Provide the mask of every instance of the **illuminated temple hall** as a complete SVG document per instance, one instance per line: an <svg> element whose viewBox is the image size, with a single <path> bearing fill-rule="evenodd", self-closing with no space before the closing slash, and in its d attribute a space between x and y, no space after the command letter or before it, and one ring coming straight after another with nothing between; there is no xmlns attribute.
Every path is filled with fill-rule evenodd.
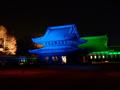
<svg viewBox="0 0 120 90"><path fill-rule="evenodd" d="M84 43L86 43L86 41L82 39L80 39L80 37L77 31L77 29L75 25L73 23L72 25L68 25L58 26L48 27L46 33L45 32L44 36L35 38L32 38L32 41L35 43L43 46L42 48L31 50L29 50L29 52L34 54L38 54L41 59L44 60L48 60L49 62L50 63L55 60L61 63L64 62L62 63L66 63L66 59L68 59L68 55L71 59L70 55L71 56L73 56L75 53L80 51L80 48L77 46Z"/></svg>
<svg viewBox="0 0 120 90"><path fill-rule="evenodd" d="M77 29L75 25L73 24L69 25L58 26L48 27L45 34L42 37L32 38L33 43L38 44L36 45L40 46L39 48L31 50L29 50L29 53L37 55L40 62L44 62L50 64L54 63L61 64L71 64L88 63L113 63L115 62L120 63L120 49L119 51L117 47L117 51L116 51L114 46L109 46L108 48L108 39L107 35L94 36L90 36L80 37L77 31Z"/></svg>
<svg viewBox="0 0 120 90"><path fill-rule="evenodd" d="M81 44L80 43L79 48L84 48L88 50L89 52L100 51L105 51L109 49L107 43L108 45L108 39L107 35L102 35L98 36L88 36L82 37L80 38L87 41L87 42L83 44Z"/></svg>

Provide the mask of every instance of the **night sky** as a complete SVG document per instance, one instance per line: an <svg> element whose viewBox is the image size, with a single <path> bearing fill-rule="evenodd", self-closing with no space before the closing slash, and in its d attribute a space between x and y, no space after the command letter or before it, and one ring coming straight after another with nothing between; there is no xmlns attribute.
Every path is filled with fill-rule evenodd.
<svg viewBox="0 0 120 90"><path fill-rule="evenodd" d="M56 1L55 4L49 2L42 4L44 3L32 1L26 2L18 1L14 2L8 1L2 1L0 7L1 12L0 13L0 24L5 26L9 31L10 32L15 35L19 43L19 45L22 49L24 48L25 50L29 48L25 48L27 44L27 47L31 38L31 37L36 36L40 34L44 34L48 26L62 25L67 24L76 24L78 29L81 36L96 35L103 35L107 34L109 38L109 44L112 45L120 45L120 7L119 3L113 3L111 2L113 1L109 0L109 2L101 1L91 1L73 2L68 2Z"/></svg>

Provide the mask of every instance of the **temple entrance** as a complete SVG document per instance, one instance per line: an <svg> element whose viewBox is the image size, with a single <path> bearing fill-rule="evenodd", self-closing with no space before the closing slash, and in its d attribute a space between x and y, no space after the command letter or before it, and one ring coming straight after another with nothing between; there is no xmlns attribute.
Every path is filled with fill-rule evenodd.
<svg viewBox="0 0 120 90"><path fill-rule="evenodd" d="M41 58L40 57L40 62L44 64L67 64L67 56L45 56Z"/></svg>

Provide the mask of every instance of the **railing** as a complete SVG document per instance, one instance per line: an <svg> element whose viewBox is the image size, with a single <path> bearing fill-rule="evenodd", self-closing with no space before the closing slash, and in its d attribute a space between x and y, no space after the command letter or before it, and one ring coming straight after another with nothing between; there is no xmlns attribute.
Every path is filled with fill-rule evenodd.
<svg viewBox="0 0 120 90"><path fill-rule="evenodd" d="M43 42L44 47L45 46L57 46L70 45L68 46L73 45L77 45L77 41L73 41L63 40L59 40L57 41L49 41L45 42L47 41Z"/></svg>

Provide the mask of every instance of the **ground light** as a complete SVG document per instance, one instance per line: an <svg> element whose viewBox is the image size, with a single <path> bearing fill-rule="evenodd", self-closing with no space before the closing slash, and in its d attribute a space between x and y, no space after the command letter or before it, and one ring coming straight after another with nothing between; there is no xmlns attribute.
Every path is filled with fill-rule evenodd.
<svg viewBox="0 0 120 90"><path fill-rule="evenodd" d="M102 51L96 52L92 52L88 54L89 58L87 59L90 59L91 63L94 62L95 63L99 62L100 63L120 63L120 52L115 51L111 50L107 51Z"/></svg>
<svg viewBox="0 0 120 90"><path fill-rule="evenodd" d="M66 64L67 63L67 59L66 56L62 56L62 63Z"/></svg>

